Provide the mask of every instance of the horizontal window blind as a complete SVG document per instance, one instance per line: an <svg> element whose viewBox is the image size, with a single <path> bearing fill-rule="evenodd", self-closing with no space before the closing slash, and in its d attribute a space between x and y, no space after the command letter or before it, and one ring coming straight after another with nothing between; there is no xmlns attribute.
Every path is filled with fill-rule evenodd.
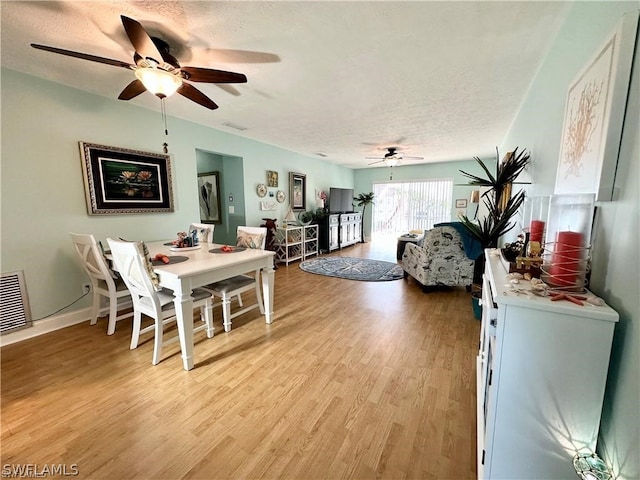
<svg viewBox="0 0 640 480"><path fill-rule="evenodd" d="M405 233L412 229L427 230L432 228L434 224L451 221L453 179L434 179L430 180L377 183L373 185L375 202L373 206L373 234L380 236L390 236Z"/></svg>

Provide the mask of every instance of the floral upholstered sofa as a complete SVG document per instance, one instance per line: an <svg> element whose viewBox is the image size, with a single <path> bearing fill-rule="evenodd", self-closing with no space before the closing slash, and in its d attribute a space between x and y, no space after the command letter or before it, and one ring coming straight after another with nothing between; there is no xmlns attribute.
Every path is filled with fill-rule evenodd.
<svg viewBox="0 0 640 480"><path fill-rule="evenodd" d="M435 226L426 232L422 244L407 243L402 258L402 266L405 273L405 279L409 275L418 281L423 286L423 290L427 291L429 287L441 285L446 286L461 286L470 287L472 283L474 270L474 261L467 256L461 235L456 228L449 226Z"/></svg>

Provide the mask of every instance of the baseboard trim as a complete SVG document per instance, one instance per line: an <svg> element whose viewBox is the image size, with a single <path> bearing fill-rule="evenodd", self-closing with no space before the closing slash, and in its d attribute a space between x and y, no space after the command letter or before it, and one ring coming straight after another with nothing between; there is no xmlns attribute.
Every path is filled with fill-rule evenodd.
<svg viewBox="0 0 640 480"><path fill-rule="evenodd" d="M31 327L26 328L0 336L0 347L2 347L41 335L84 322L89 323L91 316L91 306L83 309L77 310L67 313L35 321Z"/></svg>

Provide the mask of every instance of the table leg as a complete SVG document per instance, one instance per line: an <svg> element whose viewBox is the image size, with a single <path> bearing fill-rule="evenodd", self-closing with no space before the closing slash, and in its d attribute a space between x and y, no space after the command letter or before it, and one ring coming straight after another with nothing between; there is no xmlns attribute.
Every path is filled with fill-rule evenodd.
<svg viewBox="0 0 640 480"><path fill-rule="evenodd" d="M174 304L176 312L176 318L183 362L183 369L190 370L194 368L193 351L194 351L193 330L193 301L190 288L183 288L181 292L175 290Z"/></svg>
<svg viewBox="0 0 640 480"><path fill-rule="evenodd" d="M271 324L273 320L274 286L274 269L272 264L268 267L262 270L262 276L263 297L265 313L265 320L267 324Z"/></svg>

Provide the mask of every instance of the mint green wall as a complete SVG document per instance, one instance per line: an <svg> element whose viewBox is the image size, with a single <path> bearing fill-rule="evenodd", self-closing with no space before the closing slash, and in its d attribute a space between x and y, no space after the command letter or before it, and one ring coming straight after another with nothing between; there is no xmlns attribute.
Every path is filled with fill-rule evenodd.
<svg viewBox="0 0 640 480"><path fill-rule="evenodd" d="M451 216L451 221L456 221L455 199L469 199L471 191L476 189L468 185L468 179L460 173L460 169L475 175L486 176L476 161L469 159L429 164L403 165L392 167L380 167L355 170L354 192L356 196L360 193L367 193L373 191L373 184L394 181L424 180L435 179L453 179L453 192ZM372 209L369 205L366 212L366 218L364 219L365 237L369 240L371 233L371 215ZM489 168L495 168L496 163L495 158L481 158ZM389 180L392 173L393 180Z"/></svg>
<svg viewBox="0 0 640 480"><path fill-rule="evenodd" d="M591 289L606 300L620 315L620 321L616 328L597 452L612 465L619 479L640 479L640 309L638 297L640 290L640 263L638 253L640 202L639 188L640 170L640 108L640 49L636 42L636 53L615 186L619 195L615 201L599 203L598 221L594 233L594 239ZM506 145L518 143L529 145L532 151L532 190L535 195L553 194L564 112L564 107L568 85L613 30L624 13L636 11L640 6L640 2L577 2L574 6L539 72L505 141ZM584 372L584 381L589 382L589 372Z"/></svg>
<svg viewBox="0 0 640 480"><path fill-rule="evenodd" d="M215 226L214 231L214 241L218 243L229 244L235 243L237 226L246 225L245 204L244 198L243 159L240 157L236 157L198 150L196 152L197 170L198 174L215 171L219 172L220 178L220 202L222 223ZM229 207L234 207L232 214Z"/></svg>
<svg viewBox="0 0 640 480"><path fill-rule="evenodd" d="M199 216L197 189L197 150L222 155L225 177L234 178L234 203L243 207L247 225L260 225L263 217L283 219L288 203L278 204L278 211L262 212L255 188L258 183L266 183L266 170L279 171L281 189L288 193L288 173L292 171L307 174L307 203L313 206L315 189L325 189L339 182L351 187L353 180L352 170L265 144L175 118L169 117L169 150L172 155L175 213L113 216L91 216L87 215L78 141L160 153L165 138L160 119L160 104L157 112L137 107L131 103L113 99L94 95L3 68L1 72L1 218L2 224L0 254L2 272L24 270L33 318L37 319L53 312L77 299L86 279L73 254L68 232L92 233L103 242L108 236L154 240L171 238ZM90 304L86 297L69 309L84 308ZM186 101L178 97L168 101L167 108L171 112L170 101Z"/></svg>
<svg viewBox="0 0 640 480"><path fill-rule="evenodd" d="M221 170L222 181L221 188L221 199L223 214L223 223L220 227L220 234L214 237L216 242L228 244L235 244L237 236L237 227L241 225L248 225L257 226L261 224L261 220L255 219L250 225L246 220L246 208L245 199L255 197L255 189L244 190L244 180L243 167L244 159L225 155L222 159L223 166ZM250 200L249 204L255 212L256 207ZM232 214L229 207L233 207L233 212Z"/></svg>

